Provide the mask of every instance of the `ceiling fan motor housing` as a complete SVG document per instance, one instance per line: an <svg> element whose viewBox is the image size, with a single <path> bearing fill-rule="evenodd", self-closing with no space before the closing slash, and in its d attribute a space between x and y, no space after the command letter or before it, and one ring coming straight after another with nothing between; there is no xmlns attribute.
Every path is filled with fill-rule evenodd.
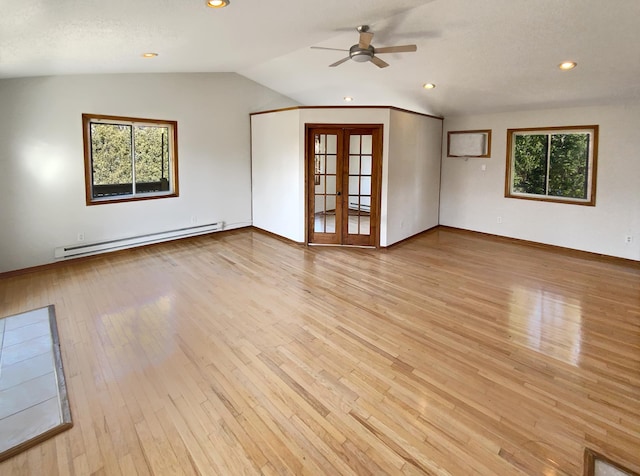
<svg viewBox="0 0 640 476"><path fill-rule="evenodd" d="M369 61L373 58L374 54L374 49L371 45L366 48L362 48L357 44L351 47L349 51L349 55L351 59L357 62L365 62Z"/></svg>

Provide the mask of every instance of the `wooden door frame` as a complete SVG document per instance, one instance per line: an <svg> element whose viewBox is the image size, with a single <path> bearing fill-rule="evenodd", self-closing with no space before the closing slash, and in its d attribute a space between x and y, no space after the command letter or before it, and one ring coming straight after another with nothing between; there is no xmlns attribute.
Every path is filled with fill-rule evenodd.
<svg viewBox="0 0 640 476"><path fill-rule="evenodd" d="M314 179L311 167L315 165L314 159L315 151L311 149L314 143L309 137L312 129L345 130L370 129L374 131L372 139L373 157L379 157L378 162L372 161L372 208L375 208L375 214L370 214L370 228L375 248L380 248L380 230L382 183L382 163L384 159L383 155L384 125L380 123L373 124L351 123L305 123L305 154L304 158L305 178L304 182L305 192L305 244L309 245L309 239L311 235L311 223L310 218L315 208L315 203L312 203L312 194L310 194L310 181ZM343 144L346 149L341 152L348 157L348 144ZM375 191L375 199L373 199L373 191ZM374 140L377 134L378 140ZM340 195L344 198L344 194Z"/></svg>

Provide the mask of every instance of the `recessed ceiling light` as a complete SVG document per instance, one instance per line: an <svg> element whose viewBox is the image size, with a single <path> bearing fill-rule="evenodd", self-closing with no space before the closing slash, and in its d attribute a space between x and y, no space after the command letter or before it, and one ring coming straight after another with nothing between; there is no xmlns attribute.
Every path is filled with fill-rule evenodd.
<svg viewBox="0 0 640 476"><path fill-rule="evenodd" d="M577 65L577 63L572 61L568 61L561 63L558 67L562 70L570 70L576 67Z"/></svg>
<svg viewBox="0 0 640 476"><path fill-rule="evenodd" d="M353 101L353 97L347 96L345 96L344 99L345 102L351 102Z"/></svg>
<svg viewBox="0 0 640 476"><path fill-rule="evenodd" d="M424 89L433 89L437 86L435 84L431 83L425 83L423 86Z"/></svg>
<svg viewBox="0 0 640 476"><path fill-rule="evenodd" d="M145 58L153 58L158 56L158 53L148 52L144 53L141 55Z"/></svg>
<svg viewBox="0 0 640 476"><path fill-rule="evenodd" d="M206 3L207 6L213 8L222 8L228 6L230 2L230 0L207 0Z"/></svg>

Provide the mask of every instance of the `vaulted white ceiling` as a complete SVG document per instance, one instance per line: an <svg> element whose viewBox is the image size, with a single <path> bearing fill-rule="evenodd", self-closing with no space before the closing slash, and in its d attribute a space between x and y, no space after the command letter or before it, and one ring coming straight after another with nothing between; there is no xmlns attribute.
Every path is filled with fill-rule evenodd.
<svg viewBox="0 0 640 476"><path fill-rule="evenodd" d="M353 96L355 105L390 105L428 113L446 115L640 101L640 0L323 0L231 0L231 5L223 9L206 8L203 0L60 0L50 1L0 0L0 78L66 74L165 72L237 72L306 105L342 105L344 96ZM416 43L417 53L388 54L383 57L391 66L382 70L369 63L347 62L333 69L327 66L345 56L346 52L313 50L310 45L346 49L358 41L355 26L368 23L375 34L372 44L377 47ZM556 66L565 60L577 61L579 67L565 73ZM157 59L142 59L142 52L159 52ZM427 81L438 85L428 92L420 86Z"/></svg>

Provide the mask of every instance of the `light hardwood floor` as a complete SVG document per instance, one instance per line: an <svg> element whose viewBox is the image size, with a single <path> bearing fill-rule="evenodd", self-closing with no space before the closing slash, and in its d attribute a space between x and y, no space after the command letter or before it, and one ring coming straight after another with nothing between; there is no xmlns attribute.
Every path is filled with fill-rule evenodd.
<svg viewBox="0 0 640 476"><path fill-rule="evenodd" d="M579 475L585 445L640 472L640 267L631 263L602 261L453 230L437 229L386 250L306 248L248 229L108 255L54 269L0 279L0 317L55 304L74 428L1 464L1 475L329 474Z"/></svg>

